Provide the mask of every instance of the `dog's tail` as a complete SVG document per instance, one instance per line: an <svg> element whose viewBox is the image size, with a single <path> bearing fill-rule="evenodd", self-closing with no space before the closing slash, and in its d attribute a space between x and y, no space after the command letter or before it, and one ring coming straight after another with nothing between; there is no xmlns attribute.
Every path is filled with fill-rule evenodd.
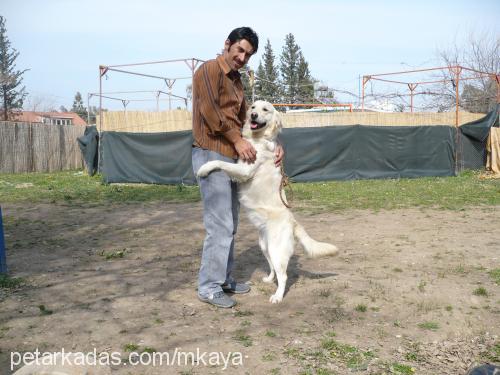
<svg viewBox="0 0 500 375"><path fill-rule="evenodd" d="M319 242L315 240L310 237L302 226L294 219L294 234L297 238L303 247L308 257L318 257L326 255L337 255L338 251L337 247L331 244L323 242Z"/></svg>

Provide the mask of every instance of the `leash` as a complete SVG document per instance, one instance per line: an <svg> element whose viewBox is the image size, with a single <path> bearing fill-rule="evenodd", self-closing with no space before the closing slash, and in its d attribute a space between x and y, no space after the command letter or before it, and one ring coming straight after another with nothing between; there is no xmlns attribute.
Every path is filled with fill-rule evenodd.
<svg viewBox="0 0 500 375"><path fill-rule="evenodd" d="M280 170L282 178L281 179L279 192L280 198L285 207L290 208L291 208L291 205L290 205L284 200L283 195L283 189L288 186L291 194L290 194L292 199L290 200L293 200L293 191L291 188L290 182L288 176L284 173L283 161L280 165Z"/></svg>

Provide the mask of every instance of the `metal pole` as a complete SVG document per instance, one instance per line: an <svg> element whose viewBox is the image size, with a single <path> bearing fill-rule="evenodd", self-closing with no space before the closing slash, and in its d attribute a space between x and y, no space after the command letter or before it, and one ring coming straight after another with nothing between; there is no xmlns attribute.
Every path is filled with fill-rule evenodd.
<svg viewBox="0 0 500 375"><path fill-rule="evenodd" d="M91 94L88 93L87 100L87 125L90 125L90 100Z"/></svg>
<svg viewBox="0 0 500 375"><path fill-rule="evenodd" d="M104 67L100 66L99 69L99 134L101 133L102 129L102 68Z"/></svg>
<svg viewBox="0 0 500 375"><path fill-rule="evenodd" d="M414 91L418 84L412 83L408 83L408 85L410 92L410 103L411 113L413 113L414 105L413 107L414 101Z"/></svg>
<svg viewBox="0 0 500 375"><path fill-rule="evenodd" d="M2 214L1 207L0 208L0 274L4 273L5 275L7 272L7 266L6 259L5 246L3 228Z"/></svg>
<svg viewBox="0 0 500 375"><path fill-rule="evenodd" d="M455 76L456 80L455 80L456 100L456 122L455 124L458 129L459 121L459 82L461 70L461 67L456 67Z"/></svg>
<svg viewBox="0 0 500 375"><path fill-rule="evenodd" d="M359 107L361 103L360 104L361 96L361 75L358 75L358 104L357 102L358 107L359 109Z"/></svg>
<svg viewBox="0 0 500 375"><path fill-rule="evenodd" d="M497 104L500 104L500 75L495 75L495 77L497 88Z"/></svg>
<svg viewBox="0 0 500 375"><path fill-rule="evenodd" d="M456 128L455 143L455 172L458 173L459 171L459 157L461 157L460 148L460 133L458 123L459 125L459 78L461 69L458 65L454 67L450 67L450 70L454 73L455 77L455 83L456 105L456 109L455 124Z"/></svg>
<svg viewBox="0 0 500 375"><path fill-rule="evenodd" d="M99 173L101 169L102 156L101 153L102 148L100 147L102 140L102 71L103 67L99 65L99 119L98 140L98 148L97 152L98 154L98 158L97 173Z"/></svg>
<svg viewBox="0 0 500 375"><path fill-rule="evenodd" d="M370 78L366 76L363 76L362 87L362 104L361 108L363 113L364 111L364 107L365 89L365 85L368 81Z"/></svg>

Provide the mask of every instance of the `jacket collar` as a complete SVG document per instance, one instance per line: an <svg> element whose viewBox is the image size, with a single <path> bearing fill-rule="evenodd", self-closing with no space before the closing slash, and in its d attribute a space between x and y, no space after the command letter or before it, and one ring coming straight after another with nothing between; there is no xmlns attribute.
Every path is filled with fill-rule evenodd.
<svg viewBox="0 0 500 375"><path fill-rule="evenodd" d="M221 68L225 75L233 79L238 78L240 77L240 73L237 71L233 71L229 66L222 55L218 55L220 56L217 56L216 60Z"/></svg>

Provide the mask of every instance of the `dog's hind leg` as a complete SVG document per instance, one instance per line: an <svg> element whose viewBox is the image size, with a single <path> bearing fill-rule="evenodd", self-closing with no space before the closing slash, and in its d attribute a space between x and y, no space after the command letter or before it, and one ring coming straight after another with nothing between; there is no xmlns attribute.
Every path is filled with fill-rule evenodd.
<svg viewBox="0 0 500 375"><path fill-rule="evenodd" d="M274 280L275 274L274 268L268 250L267 230L264 226L259 229L259 243L260 247L268 262L270 270L270 272L268 276L262 278L262 282L270 283Z"/></svg>
<svg viewBox="0 0 500 375"><path fill-rule="evenodd" d="M269 232L270 234L268 243L269 247L268 249L277 278L278 283L278 287L274 295L270 296L270 303L278 303L282 301L286 286L287 278L287 273L286 273L289 260L293 254L294 243L293 232L293 228L288 225L284 225L283 227L270 229Z"/></svg>

